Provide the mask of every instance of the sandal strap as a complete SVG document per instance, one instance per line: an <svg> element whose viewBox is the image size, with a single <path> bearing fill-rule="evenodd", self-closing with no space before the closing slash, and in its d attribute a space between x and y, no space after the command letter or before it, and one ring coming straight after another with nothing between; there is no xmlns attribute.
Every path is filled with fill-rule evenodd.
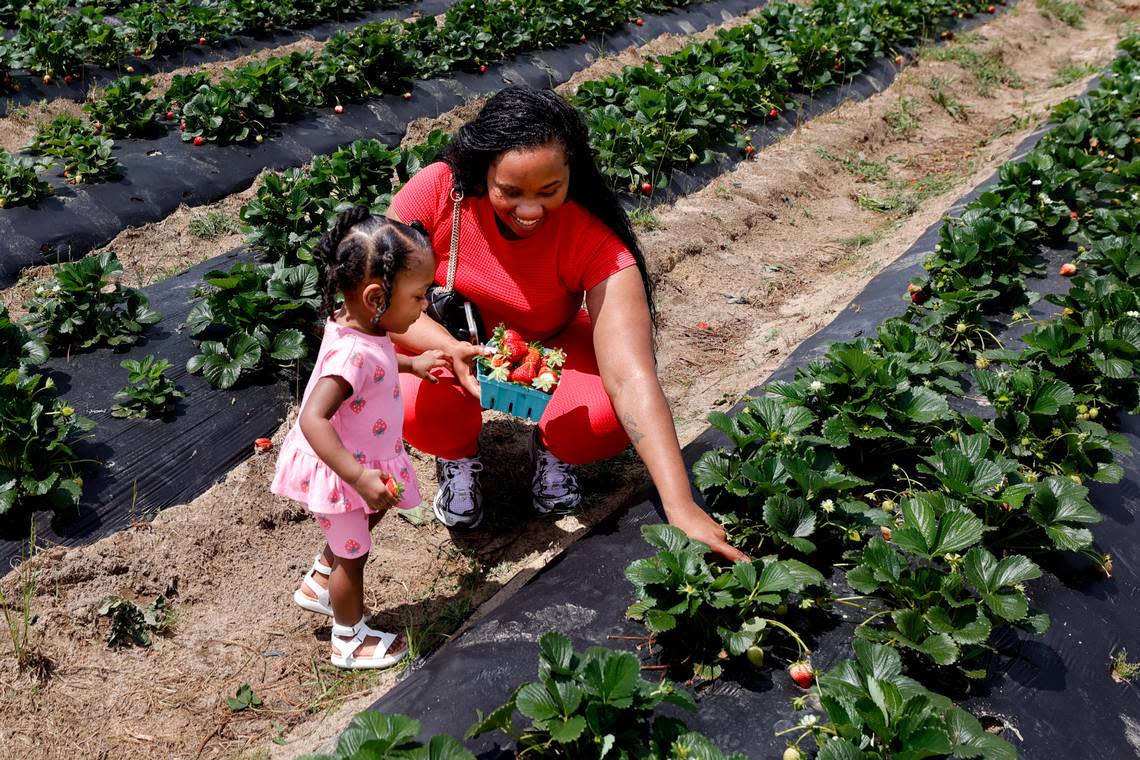
<svg viewBox="0 0 1140 760"><path fill-rule="evenodd" d="M386 656L399 634L382 631L372 628L366 624L366 616L362 616L356 625L349 626L333 623L331 640L334 647L342 657L349 658L362 646L368 637L378 638L379 642L369 659L380 659ZM347 641L341 640L350 637Z"/></svg>
<svg viewBox="0 0 1140 760"><path fill-rule="evenodd" d="M332 571L332 568L324 563L321 555L317 555L309 572L311 573L315 572L323 575L330 576Z"/></svg>

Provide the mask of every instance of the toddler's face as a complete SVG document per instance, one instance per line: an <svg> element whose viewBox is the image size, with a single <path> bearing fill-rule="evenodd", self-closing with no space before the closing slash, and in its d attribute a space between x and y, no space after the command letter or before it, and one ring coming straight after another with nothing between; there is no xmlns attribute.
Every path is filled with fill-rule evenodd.
<svg viewBox="0 0 1140 760"><path fill-rule="evenodd" d="M405 333L427 307L426 291L433 284L435 265L434 257L429 249L420 249L411 259L408 267L397 273L393 283L392 302L382 316L379 323L390 333Z"/></svg>

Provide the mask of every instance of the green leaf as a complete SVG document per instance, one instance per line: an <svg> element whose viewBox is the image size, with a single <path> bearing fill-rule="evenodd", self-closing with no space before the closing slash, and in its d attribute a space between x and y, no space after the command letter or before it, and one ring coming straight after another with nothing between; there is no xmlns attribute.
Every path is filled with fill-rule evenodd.
<svg viewBox="0 0 1140 760"><path fill-rule="evenodd" d="M812 553L816 546L806 538L814 533L815 525L815 515L804 499L793 499L779 493L767 499L763 508L764 521L779 538L801 552Z"/></svg>
<svg viewBox="0 0 1140 760"><path fill-rule="evenodd" d="M555 696L550 693L544 684L537 682L524 684L520 689L517 696L517 709L525 716L537 721L544 721L560 716L560 705Z"/></svg>

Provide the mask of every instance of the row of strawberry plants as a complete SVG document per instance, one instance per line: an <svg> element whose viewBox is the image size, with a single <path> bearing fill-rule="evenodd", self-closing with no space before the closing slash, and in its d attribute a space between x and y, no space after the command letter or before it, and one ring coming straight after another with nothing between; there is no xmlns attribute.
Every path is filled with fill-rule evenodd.
<svg viewBox="0 0 1140 760"><path fill-rule="evenodd" d="M772 2L749 24L717 32L711 40L689 44L680 51L601 80L582 84L575 96L575 103L587 112L592 141L603 170L617 188L650 193L653 187L666 187L673 169L712 161L711 148L732 143L749 156L753 151L746 129L748 125L777 118L798 93L811 95L826 87L849 80L878 58L932 34L936 20L997 10L990 0L819 0L808 5L785 2Z"/></svg>
<svg viewBox="0 0 1140 760"><path fill-rule="evenodd" d="M0 91L19 91L19 84L12 79L13 72L25 71L43 78L46 85L58 77L69 83L82 75L85 63L110 68L121 68L129 58L147 59L241 34L263 35L284 28L303 28L331 18L344 18L400 4L406 0L352 0L343 3L330 0L227 0L118 3L103 1L78 5L62 0L39 0L32 4L0 4L0 24L15 26L15 34L0 41L0 76L4 77Z"/></svg>
<svg viewBox="0 0 1140 760"><path fill-rule="evenodd" d="M798 370L793 381L769 384L767 397L750 400L739 414L710 417L734 447L705 453L695 466L695 478L738 545L763 559L761 573L717 568L704 562L706 549L665 528L646 531L659 552L626 571L639 596L629 613L644 620L667 654L683 650L696 674L713 678L738 655L761 662L765 647L797 653L803 648L792 624L814 609L854 608L866 614L855 630L857 639L898 652L909 673L938 680L984 677L980 662L997 627L1013 625L1043 632L1049 617L1031 607L1024 585L1042 574L1032 557L1079 551L1110 573L1112 560L1094 549L1089 525L1100 521L1083 481L1118 482L1124 473L1114 457L1127 452L1126 440L1103 427L1121 411L1136 412L1140 382L1140 208L1132 179L1139 171L1140 37L1123 42L1124 54L1089 97L1061 105L1054 113L1055 128L1023 162L1002 167L997 184L941 229L940 243L927 260L928 275L911 285L911 309L905 317L887 320L874 337L833 344L825 357ZM1080 273L1067 294L1049 297L1062 314L1035 324L1022 351L979 347L973 325L993 338L1001 312L1017 308L1016 323L1033 299L1025 277L1044 275L1041 246L1078 245ZM803 730L821 742L819 757L888 757L899 748L887 705L828 704L835 679L821 681L829 721ZM838 596L796 574L774 570L791 557L845 560L851 595ZM989 419L953 411L949 403L968 378L994 410ZM825 736L844 735L861 754L835 754ZM962 356L972 355L979 366L965 379ZM998 758L1008 751L995 745L981 754ZM864 717L859 733L848 725L856 713ZM989 368L994 361L1011 365L999 372Z"/></svg>
<svg viewBox="0 0 1140 760"><path fill-rule="evenodd" d="M197 145L262 141L274 125L299 120L310 107L331 107L343 113L344 105L387 94L408 93L413 77L428 78L458 70L485 71L488 64L524 50L552 47L585 39L589 33L609 31L632 19L640 23L637 13L688 5L695 0L624 0L602 3L591 0L462 0L448 10L441 25L432 18L376 22L333 36L320 52L274 57L228 70L215 83L207 74L177 75L160 97L151 97L152 83L140 77L128 76L111 83L103 97L86 105L88 122L64 114L43 127L27 148L33 154L63 159L65 176L73 183L102 181L119 175L121 169L111 153L114 137L151 138L178 124L183 140ZM47 192L44 184L21 178L13 194L0 196L6 205L34 201ZM28 165L14 157L2 156L4 170L26 178Z"/></svg>

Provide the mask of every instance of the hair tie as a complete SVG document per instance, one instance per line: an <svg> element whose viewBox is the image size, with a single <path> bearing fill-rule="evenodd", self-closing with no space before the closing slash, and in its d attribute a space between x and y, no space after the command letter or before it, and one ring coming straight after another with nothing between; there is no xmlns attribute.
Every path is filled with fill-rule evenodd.
<svg viewBox="0 0 1140 760"><path fill-rule="evenodd" d="M422 235L426 236L428 235L428 231L425 225L419 220L413 220L407 225L412 229L416 231Z"/></svg>

